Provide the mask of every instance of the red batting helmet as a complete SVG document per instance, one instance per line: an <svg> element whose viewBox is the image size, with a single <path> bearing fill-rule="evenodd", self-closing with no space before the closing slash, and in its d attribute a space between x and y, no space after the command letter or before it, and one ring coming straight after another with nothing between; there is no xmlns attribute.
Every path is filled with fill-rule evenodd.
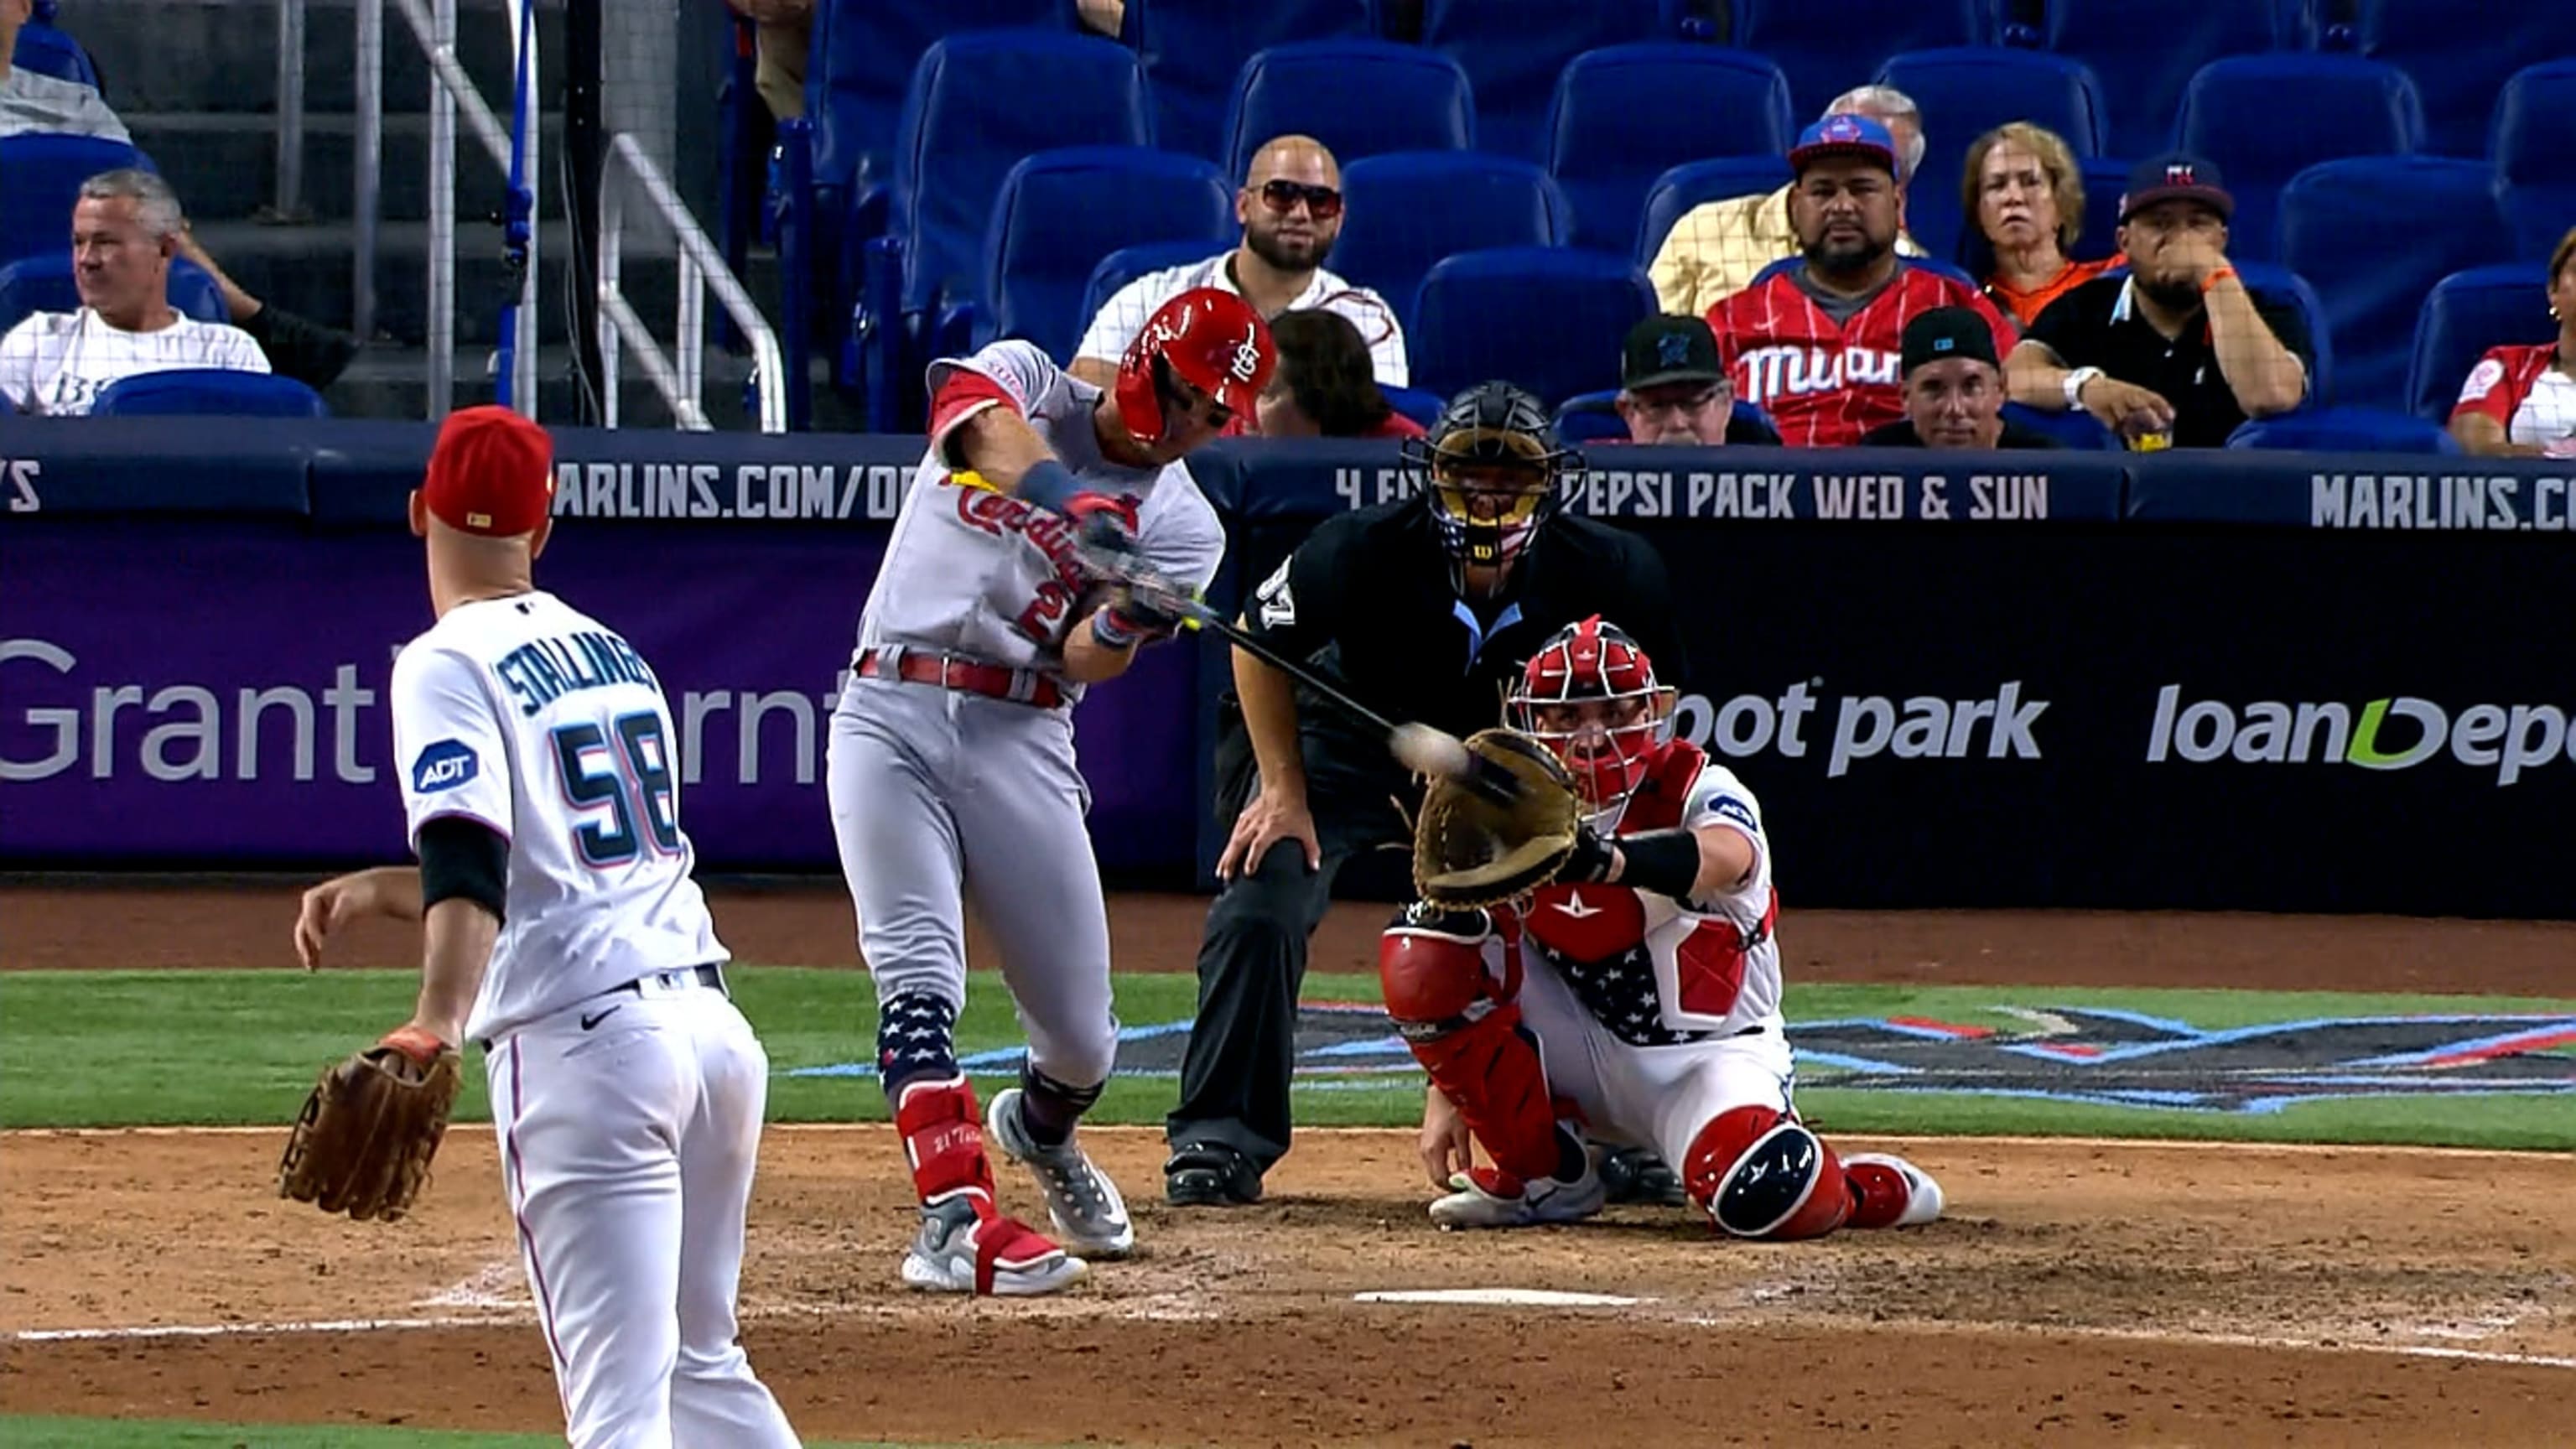
<svg viewBox="0 0 2576 1449"><path fill-rule="evenodd" d="M1250 417L1275 368L1276 350L1266 323L1239 295L1213 288L1196 288L1175 296L1156 311L1126 349L1115 385L1115 400L1121 422L1138 441L1150 445L1168 434L1170 378L1175 376L1244 418Z"/></svg>
<svg viewBox="0 0 2576 1449"><path fill-rule="evenodd" d="M1549 745L1573 774L1589 814L1601 815L1617 809L1636 791L1670 736L1676 691L1658 682L1650 659L1629 635L1596 615L1557 631L1529 661L1508 701L1508 723L1514 728ZM1593 718L1579 718L1581 706L1596 703L1607 707Z"/></svg>

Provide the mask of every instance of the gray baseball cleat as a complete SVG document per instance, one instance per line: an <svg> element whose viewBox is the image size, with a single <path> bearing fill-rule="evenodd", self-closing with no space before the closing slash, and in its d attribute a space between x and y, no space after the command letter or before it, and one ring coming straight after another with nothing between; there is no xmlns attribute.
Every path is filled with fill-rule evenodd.
<svg viewBox="0 0 2576 1449"><path fill-rule="evenodd" d="M981 1216L974 1201L960 1193L921 1209L921 1225L903 1260L901 1275L905 1285L919 1290L997 1296L1038 1296L1057 1292L1085 1279L1089 1266L1012 1218Z"/></svg>
<svg viewBox="0 0 2576 1449"><path fill-rule="evenodd" d="M1129 1213L1117 1186L1085 1153L1074 1135L1055 1147L1041 1146L1031 1137L1022 1118L1023 1091L1015 1086L997 1094L987 1109L987 1137L1011 1159L1027 1167L1047 1201L1051 1224L1069 1249L1096 1259L1126 1258L1134 1249L1135 1235Z"/></svg>

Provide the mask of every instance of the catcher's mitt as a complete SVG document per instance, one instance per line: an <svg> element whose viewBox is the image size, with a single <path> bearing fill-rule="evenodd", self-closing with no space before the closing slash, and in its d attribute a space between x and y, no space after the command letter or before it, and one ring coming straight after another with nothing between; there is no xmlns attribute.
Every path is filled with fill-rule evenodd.
<svg viewBox="0 0 2576 1449"><path fill-rule="evenodd" d="M315 1204L328 1214L345 1212L354 1220L400 1219L418 1195L462 1084L460 1053L424 1032L406 1027L323 1071L295 1123L279 1167L278 1195Z"/></svg>
<svg viewBox="0 0 2576 1449"><path fill-rule="evenodd" d="M1415 888L1423 900L1454 907L1480 907L1510 900L1552 882L1578 850L1582 812L1573 779L1556 755L1540 742L1516 731L1490 727L1464 740L1471 767L1490 777L1512 781L1509 803L1498 803L1463 777L1437 777L1428 788L1415 829L1413 872Z"/></svg>

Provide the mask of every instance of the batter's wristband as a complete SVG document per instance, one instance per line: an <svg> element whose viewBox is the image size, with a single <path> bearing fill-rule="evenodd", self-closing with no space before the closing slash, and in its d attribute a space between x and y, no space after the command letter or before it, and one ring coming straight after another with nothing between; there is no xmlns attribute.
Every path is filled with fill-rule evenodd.
<svg viewBox="0 0 2576 1449"><path fill-rule="evenodd" d="M1618 884L1678 901L1692 898L1701 862L1698 836L1688 829L1669 828L1623 837L1616 842L1624 861Z"/></svg>
<svg viewBox="0 0 2576 1449"><path fill-rule="evenodd" d="M1052 458L1032 464L1023 474L1016 491L1019 497L1038 506L1060 513L1065 512L1067 503L1083 489L1069 468Z"/></svg>
<svg viewBox="0 0 2576 1449"><path fill-rule="evenodd" d="M1135 646L1146 636L1141 632L1132 632L1119 623L1113 610L1103 609L1092 615L1091 628L1095 640L1106 648L1123 651Z"/></svg>

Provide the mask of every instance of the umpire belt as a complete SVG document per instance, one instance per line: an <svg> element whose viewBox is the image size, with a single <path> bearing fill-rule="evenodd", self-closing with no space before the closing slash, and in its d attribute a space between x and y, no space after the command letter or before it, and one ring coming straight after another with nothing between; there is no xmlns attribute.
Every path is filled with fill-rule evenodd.
<svg viewBox="0 0 2576 1449"><path fill-rule="evenodd" d="M1055 709L1066 702L1058 682L1043 673L967 658L888 647L860 651L854 672L863 677L934 685L1043 709Z"/></svg>

